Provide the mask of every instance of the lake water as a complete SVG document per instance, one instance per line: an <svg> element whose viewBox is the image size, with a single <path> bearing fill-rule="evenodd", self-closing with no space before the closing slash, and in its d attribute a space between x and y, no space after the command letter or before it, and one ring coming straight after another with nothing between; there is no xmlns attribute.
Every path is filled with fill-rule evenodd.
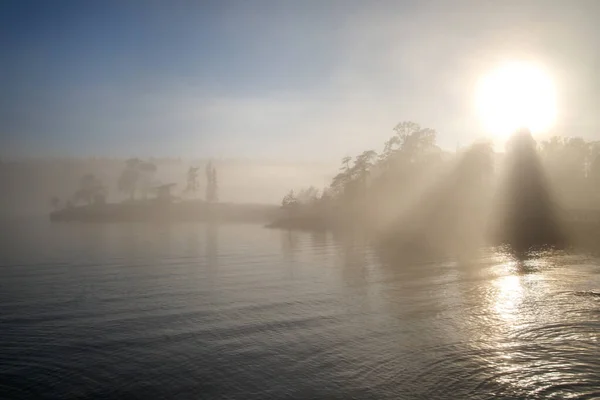
<svg viewBox="0 0 600 400"><path fill-rule="evenodd" d="M4 224L1 235L0 272L0 398L291 399L600 398L600 295L600 259L583 254L543 253L519 262L497 249L484 250L477 260L462 263L452 260L402 262L382 258L362 240L334 238L331 234L273 231L254 225L51 224L43 219Z"/></svg>

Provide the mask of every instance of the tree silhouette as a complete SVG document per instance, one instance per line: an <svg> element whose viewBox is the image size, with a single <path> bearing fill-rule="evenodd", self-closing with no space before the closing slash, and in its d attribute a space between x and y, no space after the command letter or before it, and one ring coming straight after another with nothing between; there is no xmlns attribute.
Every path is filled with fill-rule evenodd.
<svg viewBox="0 0 600 400"><path fill-rule="evenodd" d="M106 188L103 184L95 175L91 174L87 174L82 176L79 183L79 187L73 196L73 203L80 203L82 202L89 205L93 203L99 203L103 202L107 192Z"/></svg>
<svg viewBox="0 0 600 400"><path fill-rule="evenodd" d="M563 202L571 204L577 208L587 207L591 205L585 200L594 197L594 176L595 160L598 153L598 146L587 142L581 138L564 138L556 136L541 143L539 147L539 152L544 170L547 174L549 182L557 195Z"/></svg>
<svg viewBox="0 0 600 400"><path fill-rule="evenodd" d="M213 167L212 172L212 176L213 194L212 198L214 202L217 202L218 200L218 190L217 173L216 168Z"/></svg>
<svg viewBox="0 0 600 400"><path fill-rule="evenodd" d="M340 167L340 171L333 179L330 186L333 193L339 196L343 194L348 183L351 179L351 168L350 164L353 158L346 156L341 160L342 166Z"/></svg>
<svg viewBox="0 0 600 400"><path fill-rule="evenodd" d="M349 172L350 168L350 163L352 162L352 158L353 157L347 156L342 159L342 167L339 169L343 172Z"/></svg>
<svg viewBox="0 0 600 400"><path fill-rule="evenodd" d="M379 163L386 167L389 165L389 161L391 157L395 152L398 148L400 144L400 138L397 136L393 136L384 143L384 148L383 152L379 155Z"/></svg>
<svg viewBox="0 0 600 400"><path fill-rule="evenodd" d="M356 196L360 197L361 201L366 205L366 199L368 188L368 178L374 165L374 162L377 158L377 153L373 150L367 150L356 157L352 171L352 177L356 182L355 187L358 192Z"/></svg>
<svg viewBox="0 0 600 400"><path fill-rule="evenodd" d="M313 204L317 202L319 198L319 190L313 186L308 187L308 188L300 190L297 195L296 198L297 203L301 205L309 205Z"/></svg>
<svg viewBox="0 0 600 400"><path fill-rule="evenodd" d="M126 161L126 165L119 178L118 183L118 187L119 191L128 194L131 200L135 200L135 194L139 191L145 199L150 191L158 184L155 178L157 167L153 162L143 161L137 158L133 158Z"/></svg>
<svg viewBox="0 0 600 400"><path fill-rule="evenodd" d="M190 167L186 175L186 181L187 181L185 190L184 191L193 195L195 195L199 188L198 175L198 167Z"/></svg>
<svg viewBox="0 0 600 400"><path fill-rule="evenodd" d="M136 191L140 177L139 166L141 160L134 158L126 161L126 166L124 170L121 174L118 181L118 187L119 191L123 192L129 195L130 200L134 200Z"/></svg>
<svg viewBox="0 0 600 400"><path fill-rule="evenodd" d="M158 183L155 179L155 175L157 170L155 163L142 161L137 164L137 168L139 171L139 176L138 183L144 199L146 199L149 191L153 189Z"/></svg>
<svg viewBox="0 0 600 400"><path fill-rule="evenodd" d="M365 181L373 166L375 165L374 162L377 158L377 153L373 150L367 150L362 153L356 157L354 164L352 168L352 175L362 181Z"/></svg>
<svg viewBox="0 0 600 400"><path fill-rule="evenodd" d="M393 135L384 143L382 152L378 154L373 150L364 151L354 158L348 156L343 158L339 170L321 197L309 195L311 201L304 200L308 190L287 193L282 202L282 206L310 219L326 221L336 224L352 223L350 227L368 225L390 232L395 232L391 225L414 221L416 228L435 233L431 238L444 241L455 233L457 243L467 244L483 230L482 226L500 225L496 236L516 246L523 246L536 242L562 244L561 220L564 210L600 208L600 142L588 142L581 138L554 137L538 145L527 131L514 134L508 144L506 154L500 155L494 152L491 143L476 143L453 154L441 150L436 143L436 131L406 120L393 127ZM498 157L502 158L509 178L499 182L495 179L495 165ZM563 196L556 196L555 189Z"/></svg>
<svg viewBox="0 0 600 400"><path fill-rule="evenodd" d="M298 204L298 200L295 195L294 190L291 190L283 197L281 207L289 213L291 213L297 208Z"/></svg>
<svg viewBox="0 0 600 400"><path fill-rule="evenodd" d="M206 167L205 171L207 180L206 193L206 201L210 203L217 202L218 200L218 195L217 190L218 192L217 175L216 170L212 164L212 162L209 162Z"/></svg>

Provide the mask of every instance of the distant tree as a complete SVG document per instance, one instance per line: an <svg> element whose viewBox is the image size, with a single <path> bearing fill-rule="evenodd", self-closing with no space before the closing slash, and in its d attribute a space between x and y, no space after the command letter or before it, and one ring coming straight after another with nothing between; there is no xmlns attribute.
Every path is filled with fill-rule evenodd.
<svg viewBox="0 0 600 400"><path fill-rule="evenodd" d="M375 162L377 158L377 153L372 150L367 150L362 153L356 157L354 164L352 168L352 175L356 182L354 186L359 193L357 193L365 202L368 188L368 179Z"/></svg>
<svg viewBox="0 0 600 400"><path fill-rule="evenodd" d="M155 178L157 168L155 164L151 162L147 162L141 161L137 166L139 173L139 188L141 191L144 198L146 200L149 191L153 189L158 183Z"/></svg>
<svg viewBox="0 0 600 400"><path fill-rule="evenodd" d="M384 149L378 160L380 165L385 168L395 167L412 163L416 163L424 159L423 157L440 151L436 144L436 131L429 128L422 128L419 124L409 121L405 121L396 125L393 130L395 134L384 144Z"/></svg>
<svg viewBox="0 0 600 400"><path fill-rule="evenodd" d="M410 162L414 162L417 157L431 152L437 150L436 141L436 134L435 130L428 128L423 128L418 124L411 122L402 122L395 127L394 130L399 138L400 146L400 151L406 156L407 156Z"/></svg>
<svg viewBox="0 0 600 400"><path fill-rule="evenodd" d="M290 190L283 198L282 201L282 205L281 205L283 209L290 210L298 206L298 200L295 195L294 190Z"/></svg>
<svg viewBox="0 0 600 400"><path fill-rule="evenodd" d="M383 151L379 156L378 160L379 164L385 168L389 167L390 161L392 156L395 152L399 146L400 140L398 136L393 136L384 143L384 147Z"/></svg>
<svg viewBox="0 0 600 400"><path fill-rule="evenodd" d="M349 179L349 175L348 174L344 172L340 172L333 178L330 187L332 192L336 195L340 195L343 191L345 186Z"/></svg>
<svg viewBox="0 0 600 400"><path fill-rule="evenodd" d="M316 203L319 199L319 190L313 186L308 187L308 188L300 190L296 198L297 203L301 205L311 205Z"/></svg>
<svg viewBox="0 0 600 400"><path fill-rule="evenodd" d="M84 203L89 205L96 202L103 202L107 192L105 187L101 181L95 175L91 174L87 174L81 177L79 184L79 187L73 196L73 203Z"/></svg>
<svg viewBox="0 0 600 400"><path fill-rule="evenodd" d="M592 146L581 138L564 138L555 136L546 141L542 142L540 146L540 151L552 173L572 180L577 177L584 177L592 161L589 156L592 154Z"/></svg>
<svg viewBox="0 0 600 400"><path fill-rule="evenodd" d="M212 171L212 175L213 195L213 201L217 202L218 200L218 190L217 173L216 168L213 167Z"/></svg>
<svg viewBox="0 0 600 400"><path fill-rule="evenodd" d="M216 170L212 164L212 162L209 162L206 167L205 171L207 180L206 193L206 201L211 203L218 201L218 194L217 192L218 188L217 179L217 175Z"/></svg>
<svg viewBox="0 0 600 400"><path fill-rule="evenodd" d="M123 192L129 195L130 199L134 200L138 182L140 178L139 165L141 162L141 160L134 158L126 161L126 166L119 178L118 183L118 187L119 191Z"/></svg>
<svg viewBox="0 0 600 400"><path fill-rule="evenodd" d="M352 161L352 157L348 156L347 156L342 159L342 167L340 168L342 172L348 172L350 169L350 164Z"/></svg>
<svg viewBox="0 0 600 400"><path fill-rule="evenodd" d="M131 200L134 200L136 192L140 192L145 199L149 191L153 189L158 183L155 178L157 167L153 162L144 161L137 158L133 158L126 161L125 169L122 172L118 181L118 187L119 191L128 194Z"/></svg>
<svg viewBox="0 0 600 400"><path fill-rule="evenodd" d="M354 175L361 180L365 180L374 165L374 162L377 158L377 153L373 150L367 150L362 153L356 157L352 170Z"/></svg>
<svg viewBox="0 0 600 400"><path fill-rule="evenodd" d="M594 187L589 184L596 180L594 169L598 166L595 162L598 148L592 144L587 142L581 138L564 138L556 136L540 143L538 150L549 180L561 198L569 204L579 207L586 206L585 199L594 195Z"/></svg>
<svg viewBox="0 0 600 400"><path fill-rule="evenodd" d="M187 193L191 193L193 196L197 192L199 188L198 175L198 167L190 167L188 170L186 177L186 187L184 191Z"/></svg>
<svg viewBox="0 0 600 400"><path fill-rule="evenodd" d="M351 167L352 157L348 156L343 158L342 157L340 171L333 179L330 185L331 190L333 195L340 196L345 193L348 183L352 180L352 172Z"/></svg>

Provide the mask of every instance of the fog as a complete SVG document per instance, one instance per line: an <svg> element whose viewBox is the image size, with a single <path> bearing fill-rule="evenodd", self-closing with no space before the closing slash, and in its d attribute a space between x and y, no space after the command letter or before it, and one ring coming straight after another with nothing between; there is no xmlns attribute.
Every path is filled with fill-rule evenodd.
<svg viewBox="0 0 600 400"><path fill-rule="evenodd" d="M341 399L600 399L600 23L600 0L361 0L299 1L255 0L147 1L1 0L0 13L0 399Z"/></svg>
<svg viewBox="0 0 600 400"><path fill-rule="evenodd" d="M56 197L60 202L60 208L67 201L73 198L79 187L81 178L89 174L94 175L106 189L106 201L111 202L121 202L129 196L118 189L118 181L126 166L127 159L109 158L68 158L52 158L20 159L0 163L0 184L3 189L3 194L0 198L0 216L48 215L53 209L51 198ZM219 200L224 202L245 203L278 204L289 187L301 187L315 184L322 186L330 179L336 167L325 163L298 163L262 160L224 159L211 161L219 173ZM186 173L190 167L198 167L201 172L198 177L200 187L196 195L186 197L205 198L206 177L203 171L209 160L187 160L179 158L166 158L154 157L145 160L155 165L156 169L147 185L151 187L172 183L177 184L172 191L173 196L187 196L183 193L186 183Z"/></svg>
<svg viewBox="0 0 600 400"><path fill-rule="evenodd" d="M436 144L436 131L412 122L401 122L380 153L370 150L342 160L342 164L327 191L320 193L313 188L289 192L282 204L288 215L275 226L291 228L327 228L345 231L368 231L371 239L404 254L415 251L425 254L469 254L484 245L509 244L515 251L523 251L535 246L554 246L561 247L593 242L600 210L598 206L600 166L599 144L578 138L555 136L546 140L536 140L528 130L520 130L511 135L502 152L495 151L492 142L480 141L453 152L442 151Z"/></svg>

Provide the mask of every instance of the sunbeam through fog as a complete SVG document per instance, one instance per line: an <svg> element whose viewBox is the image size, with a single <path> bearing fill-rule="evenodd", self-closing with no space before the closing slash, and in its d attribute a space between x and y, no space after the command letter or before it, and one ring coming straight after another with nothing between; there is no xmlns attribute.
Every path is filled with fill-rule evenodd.
<svg viewBox="0 0 600 400"><path fill-rule="evenodd" d="M600 59L600 0L306 1L245 0L184 2L7 0L0 2L0 186L0 399L449 399L600 399L600 110L598 63Z"/></svg>

